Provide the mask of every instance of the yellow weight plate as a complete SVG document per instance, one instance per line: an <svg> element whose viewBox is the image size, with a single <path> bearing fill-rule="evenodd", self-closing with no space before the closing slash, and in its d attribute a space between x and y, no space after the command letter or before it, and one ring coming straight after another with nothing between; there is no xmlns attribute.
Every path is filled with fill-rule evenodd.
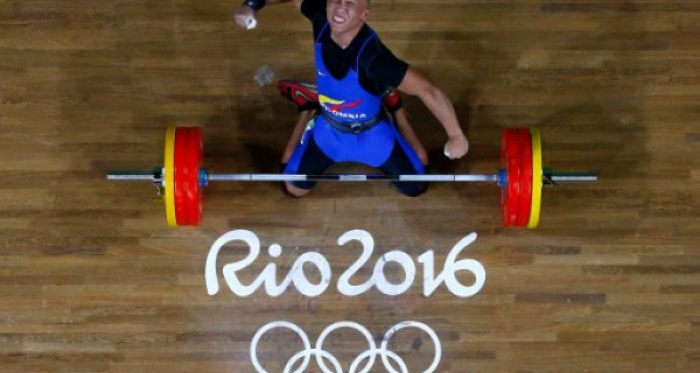
<svg viewBox="0 0 700 373"><path fill-rule="evenodd" d="M166 131L164 157L164 168L163 172L164 182L163 181L164 197L167 223L169 227L178 227L177 223L175 211L174 184L174 171L175 139L176 127L168 127Z"/></svg>
<svg viewBox="0 0 700 373"><path fill-rule="evenodd" d="M539 221L541 204L542 184L543 171L542 164L542 150L540 132L536 129L532 128L530 129L532 140L532 155L533 159L532 164L532 203L530 212L530 216L528 224L528 228L537 228Z"/></svg>

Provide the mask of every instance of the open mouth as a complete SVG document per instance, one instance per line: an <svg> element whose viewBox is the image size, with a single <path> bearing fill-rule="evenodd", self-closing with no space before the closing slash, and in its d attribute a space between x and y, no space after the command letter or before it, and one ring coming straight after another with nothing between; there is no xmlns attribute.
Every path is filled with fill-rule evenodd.
<svg viewBox="0 0 700 373"><path fill-rule="evenodd" d="M347 20L346 18L341 16L335 15L333 15L332 18L333 22L337 24L344 24Z"/></svg>

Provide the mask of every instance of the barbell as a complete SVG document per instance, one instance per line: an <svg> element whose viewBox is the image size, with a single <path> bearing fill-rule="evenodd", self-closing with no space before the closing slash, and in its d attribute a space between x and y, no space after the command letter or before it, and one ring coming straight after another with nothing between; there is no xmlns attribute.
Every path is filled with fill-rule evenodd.
<svg viewBox="0 0 700 373"><path fill-rule="evenodd" d="M411 175L354 174L342 175L269 174L257 173L213 174L203 167L203 151L202 130L197 127L171 127L166 130L164 156L164 164L147 171L117 170L108 171L106 178L110 181L148 181L155 185L164 202L167 222L170 227L185 226L197 226L201 224L203 212L203 191L210 181L341 181L360 182L381 180L415 182L496 182L501 190L501 217L505 227L522 227L535 228L539 224L542 187L562 183L590 183L598 181L594 172L556 172L542 166L542 146L539 131L533 128L504 128L500 149L500 167L497 174L465 174L459 175L437 174Z"/></svg>

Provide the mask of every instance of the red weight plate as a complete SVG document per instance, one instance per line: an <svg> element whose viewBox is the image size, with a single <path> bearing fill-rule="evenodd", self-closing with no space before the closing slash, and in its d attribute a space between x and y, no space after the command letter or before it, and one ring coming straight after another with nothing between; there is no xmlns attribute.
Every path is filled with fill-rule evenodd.
<svg viewBox="0 0 700 373"><path fill-rule="evenodd" d="M184 147L185 151L183 154L180 171L182 183L185 206L186 217L187 221L186 225L192 225L192 170L193 156L191 153L191 129L188 127L183 127L182 130L186 134Z"/></svg>
<svg viewBox="0 0 700 373"><path fill-rule="evenodd" d="M518 131L520 155L519 169L520 168L518 212L516 225L519 227L525 227L529 223L532 200L533 171L532 164L532 141L529 129L523 128Z"/></svg>
<svg viewBox="0 0 700 373"><path fill-rule="evenodd" d="M198 225L198 216L200 211L199 176L199 166L201 155L199 148L201 137L198 137L199 129L192 127L186 127L182 129L186 133L185 142L185 151L182 155L182 159L180 171L184 196L187 221L186 225Z"/></svg>
<svg viewBox="0 0 700 373"><path fill-rule="evenodd" d="M179 226L189 225L189 218L187 196L186 190L187 176L186 177L188 144L187 143L189 133L186 128L181 127L176 129L175 136L174 176L174 188L173 188L175 204L175 212L177 224Z"/></svg>
<svg viewBox="0 0 700 373"><path fill-rule="evenodd" d="M189 225L201 225L202 209L201 189L199 183L199 172L202 161L202 137L200 128L192 127L181 127L176 129L175 142L174 173L175 178L174 183L174 193L176 218L178 226Z"/></svg>
<svg viewBox="0 0 700 373"><path fill-rule="evenodd" d="M503 222L506 227L512 227L516 225L518 214L520 188L520 154L518 136L518 129L506 128L503 132L503 137L501 145L501 166L505 169L506 177L506 185L502 188L501 198L502 216Z"/></svg>
<svg viewBox="0 0 700 373"><path fill-rule="evenodd" d="M199 183L199 171L202 165L203 152L202 139L202 133L200 128L196 127L189 128L188 147L188 184L187 199L189 203L189 221L190 225L199 226L202 220L202 190Z"/></svg>
<svg viewBox="0 0 700 373"><path fill-rule="evenodd" d="M517 129L513 129L510 135L510 145L507 149L508 175L508 195L507 204L509 208L508 222L508 226L517 226L517 222L519 214L519 201L521 190L520 188L521 184L520 180L521 176L520 169L520 155L521 155Z"/></svg>

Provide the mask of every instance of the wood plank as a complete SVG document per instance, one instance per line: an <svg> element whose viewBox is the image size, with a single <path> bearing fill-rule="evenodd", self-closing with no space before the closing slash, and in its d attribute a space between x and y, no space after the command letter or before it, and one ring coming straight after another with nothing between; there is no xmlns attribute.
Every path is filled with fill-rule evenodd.
<svg viewBox="0 0 700 373"><path fill-rule="evenodd" d="M451 99L472 146L468 157L452 163L441 156L445 138L439 124L417 97L402 96L412 122L430 155L432 173L497 173L502 129L511 126L538 127L542 134L545 165L559 171L596 171L601 179L595 184L557 186L543 190L541 224L535 231L502 228L499 189L495 184L433 184L428 193L416 199L404 198L385 184L322 184L302 201L283 196L277 183L211 183L206 189L203 226L171 230L165 224L163 204L150 184L106 183L104 174L111 169L150 169L161 165L164 130L169 125L191 125L203 128L206 166L218 173L278 172L280 155L295 119L296 108L279 96L274 85L259 86L254 79L255 70L267 64L278 78L313 79L313 43L308 23L290 4L268 7L259 13L259 27L248 33L230 24L235 2L186 0L96 1L0 0L0 372L250 372L250 342L259 328L275 320L290 320L303 328L313 343L326 326L344 319L362 323L377 343L397 321L418 320L433 328L442 342L442 356L437 372L530 372L657 373L697 371L700 339L700 175L698 105L700 98L700 2L675 0L490 0L374 1L369 23L392 51L440 86ZM243 260L251 249L244 242L231 242L220 253L214 267L221 290L209 296L204 275L207 256L216 239L234 229L248 229L261 240L260 256L237 274L246 285L274 264L277 284L283 281L302 254L313 251L326 257L331 273L327 290L317 297L304 296L294 284L276 298L260 288L248 297L235 296L224 280L223 266ZM404 251L415 265L415 280L403 294L388 297L374 287L357 296L343 296L336 287L342 274L361 256L361 243L338 244L339 237L352 229L365 229L374 239L373 252L351 280L354 285L371 279L376 263L390 251ZM486 282L475 296L459 298L442 282L430 296L423 295L425 267L417 258L432 250L436 275L442 272L450 250L471 231L479 235L455 260L476 259L485 268ZM435 347L425 332L401 331L390 345L414 372L428 368ZM278 330L266 337L258 352L266 368L279 371L302 344L290 331ZM366 347L356 331L334 331L327 348L347 366ZM402 282L406 270L391 262L382 271L389 282ZM475 282L473 272L446 273L464 286ZM303 272L310 281L321 281L318 271L307 264ZM346 165L332 171L370 172L366 167ZM268 251L276 243L283 249L277 258ZM388 371L378 361L370 372ZM306 371L320 372L313 363Z"/></svg>

